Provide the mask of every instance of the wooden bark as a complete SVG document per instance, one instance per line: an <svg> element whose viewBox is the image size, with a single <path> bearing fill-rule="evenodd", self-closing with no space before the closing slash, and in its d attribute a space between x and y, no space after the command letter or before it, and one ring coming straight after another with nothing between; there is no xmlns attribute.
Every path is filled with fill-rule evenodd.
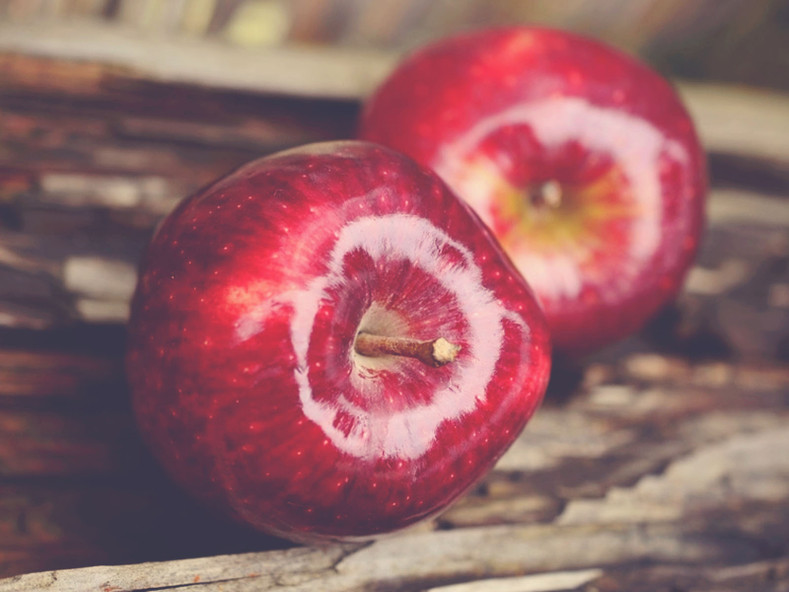
<svg viewBox="0 0 789 592"><path fill-rule="evenodd" d="M599 591L684 590L789 591L789 209L789 138L781 129L789 119L789 99L775 94L707 85L681 85L710 151L712 184L707 235L681 298L638 335L577 365L558 363L546 403L514 445L482 483L438 519L373 543L307 548L248 531L194 504L162 475L135 434L122 367L124 327L139 254L157 222L187 193L247 160L302 142L350 137L360 101L395 56L348 58L345 54L252 55L203 44L161 40L151 46L109 29L47 30L47 35L27 35L0 26L0 577L0 591L255 590L570 590ZM288 77L297 67L310 75Z"/></svg>

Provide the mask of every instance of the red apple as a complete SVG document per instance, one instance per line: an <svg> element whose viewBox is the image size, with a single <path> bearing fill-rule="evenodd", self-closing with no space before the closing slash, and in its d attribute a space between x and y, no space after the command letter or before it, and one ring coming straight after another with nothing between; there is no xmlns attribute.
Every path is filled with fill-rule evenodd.
<svg viewBox="0 0 789 592"><path fill-rule="evenodd" d="M690 118L671 86L650 68L603 44L561 31L518 27L480 31L444 40L421 49L403 61L368 100L362 114L359 137L388 145L432 168L481 215L531 285L544 308L556 349L572 355L587 353L633 333L677 293L696 252L702 227L706 184L705 159Z"/></svg>
<svg viewBox="0 0 789 592"><path fill-rule="evenodd" d="M395 530L437 513L477 481L511 444L541 400L547 381L550 354L547 327L534 295L475 214L448 190L435 174L387 148L354 141L319 144L287 151L250 163L184 201L162 224L146 252L132 306L127 367L140 429L167 470L190 492L257 528L299 541L354 539Z"/></svg>

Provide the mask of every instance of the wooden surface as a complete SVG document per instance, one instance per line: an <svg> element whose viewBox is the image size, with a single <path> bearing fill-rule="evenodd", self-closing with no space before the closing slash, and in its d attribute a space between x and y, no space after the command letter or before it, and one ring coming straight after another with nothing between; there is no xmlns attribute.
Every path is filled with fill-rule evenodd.
<svg viewBox="0 0 789 592"><path fill-rule="evenodd" d="M263 72L255 89L228 70L221 88L196 65L188 79L168 79L166 63L151 69L118 55L87 61L76 45L50 50L53 34L44 45L0 35L0 577L0 592L23 590L121 591L162 589L205 590L418 590L751 591L789 591L789 133L789 98L768 93L703 85L682 87L709 149L713 185L708 233L681 300L637 336L577 366L558 365L546 403L499 465L476 489L435 521L373 543L310 549L251 532L207 513L168 483L139 442L130 417L122 366L124 326L137 257L158 220L184 195L246 160L292 144L351 135L360 97L392 60L349 62L337 53L332 68L316 67L294 87L278 86L282 71ZM346 67L364 82L342 93L328 92L327 76ZM316 64L306 55L303 68Z"/></svg>

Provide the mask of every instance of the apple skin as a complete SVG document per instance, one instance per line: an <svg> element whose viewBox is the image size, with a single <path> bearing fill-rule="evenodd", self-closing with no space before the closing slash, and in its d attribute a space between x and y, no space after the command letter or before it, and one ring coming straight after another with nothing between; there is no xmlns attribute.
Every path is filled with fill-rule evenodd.
<svg viewBox="0 0 789 592"><path fill-rule="evenodd" d="M639 330L661 308L676 297L697 250L703 225L707 178L705 157L690 118L674 90L660 75L625 54L593 40L557 30L523 27L481 30L439 41L408 56L364 103L357 137L391 146L436 171L454 191L480 214L536 293L546 313L555 350L575 358L597 350Z"/></svg>
<svg viewBox="0 0 789 592"><path fill-rule="evenodd" d="M253 161L182 202L159 228L144 255L130 318L127 369L134 409L142 434L167 471L193 495L256 528L300 542L360 539L399 529L441 511L489 470L520 432L544 395L550 364L550 343L544 316L529 287L472 210L453 195L434 173L389 149L362 141L317 143ZM436 369L412 358L359 356L353 346L358 331L430 339L441 336L462 348L456 360Z"/></svg>

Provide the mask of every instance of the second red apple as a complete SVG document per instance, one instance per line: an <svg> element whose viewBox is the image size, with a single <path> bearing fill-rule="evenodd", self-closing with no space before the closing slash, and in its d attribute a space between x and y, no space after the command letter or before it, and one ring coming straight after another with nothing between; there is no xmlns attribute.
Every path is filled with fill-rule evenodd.
<svg viewBox="0 0 789 592"><path fill-rule="evenodd" d="M706 176L704 155L691 119L672 87L658 73L615 49L573 34L551 30L517 27L477 32L440 41L413 54L396 69L367 102L361 120L359 137L391 146L430 166L482 216L536 292L547 315L556 349L571 354L588 353L637 331L653 314L676 296L696 253L703 224Z"/></svg>

